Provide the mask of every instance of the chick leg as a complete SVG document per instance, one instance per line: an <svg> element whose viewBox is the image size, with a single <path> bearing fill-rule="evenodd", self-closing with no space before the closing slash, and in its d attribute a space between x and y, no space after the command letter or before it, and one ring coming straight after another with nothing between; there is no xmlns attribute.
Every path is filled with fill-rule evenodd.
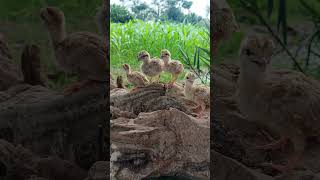
<svg viewBox="0 0 320 180"><path fill-rule="evenodd" d="M197 115L200 119L203 115L203 111L204 111L206 106L205 103L201 102L200 102L198 106L192 110L197 114Z"/></svg>
<svg viewBox="0 0 320 180"><path fill-rule="evenodd" d="M175 82L177 81L179 74L172 74L171 76L171 80L169 82L169 88L172 88Z"/></svg>
<svg viewBox="0 0 320 180"><path fill-rule="evenodd" d="M157 78L157 81L155 82L159 83L160 79L160 73Z"/></svg>
<svg viewBox="0 0 320 180"><path fill-rule="evenodd" d="M290 170L294 169L298 164L302 157L302 155L304 151L305 145L305 141L304 136L300 134L296 134L296 135L290 137L290 139L292 142L293 143L295 152L291 155L287 161L287 164L283 165L274 164L266 163L264 165L270 166L270 167L283 173L287 172Z"/></svg>
<svg viewBox="0 0 320 180"><path fill-rule="evenodd" d="M301 159L302 155L302 151L301 153L297 152L295 152L287 161L287 163L285 165L269 163L263 163L262 166L265 166L270 167L282 173L285 173L289 171L294 169L297 165Z"/></svg>
<svg viewBox="0 0 320 180"><path fill-rule="evenodd" d="M255 147L255 149L262 150L269 150L284 149L284 148L287 144L288 142L288 138L286 137L281 137L280 139L274 142L269 143L269 144L258 146Z"/></svg>
<svg viewBox="0 0 320 180"><path fill-rule="evenodd" d="M71 95L71 94L76 92L80 90L83 87L89 84L93 83L93 81L91 80L82 80L84 81L77 82L67 87L64 91L64 95Z"/></svg>
<svg viewBox="0 0 320 180"><path fill-rule="evenodd" d="M130 93L136 92L137 91L139 87L134 87L134 88L130 90Z"/></svg>
<svg viewBox="0 0 320 180"><path fill-rule="evenodd" d="M153 82L153 77L150 77L149 80L150 84L154 83Z"/></svg>

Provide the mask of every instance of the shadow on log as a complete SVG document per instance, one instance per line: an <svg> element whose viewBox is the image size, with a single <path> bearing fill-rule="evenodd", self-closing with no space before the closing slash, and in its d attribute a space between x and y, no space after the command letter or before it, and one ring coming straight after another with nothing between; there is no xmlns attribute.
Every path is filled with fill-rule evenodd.
<svg viewBox="0 0 320 180"><path fill-rule="evenodd" d="M100 147L98 140L99 125L102 125L105 138L108 139L108 132L105 128L107 127L107 111L105 95L107 93L105 85L99 85L85 89L76 94L66 97L58 93L41 86L33 86L23 84L11 87L8 91L0 92L0 131L4 130L9 131L12 137L0 137L12 141L16 144L21 144L39 155L57 155L62 158L72 160L76 162L82 167L88 169L97 159L98 146ZM107 159L108 149L104 147L103 151Z"/></svg>

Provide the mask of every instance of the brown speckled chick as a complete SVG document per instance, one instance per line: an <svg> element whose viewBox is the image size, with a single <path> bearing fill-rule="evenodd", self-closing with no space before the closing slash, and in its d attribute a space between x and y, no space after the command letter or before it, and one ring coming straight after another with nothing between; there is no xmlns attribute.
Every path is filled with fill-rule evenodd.
<svg viewBox="0 0 320 180"><path fill-rule="evenodd" d="M213 37L213 52L214 56L215 56L217 52L217 45L220 40L227 38L234 32L236 32L240 29L235 19L235 17L232 10L226 1L227 0L215 0L212 5L213 9L212 13L213 15L212 24L213 22L213 27L217 27L213 29L213 33L212 31Z"/></svg>
<svg viewBox="0 0 320 180"><path fill-rule="evenodd" d="M154 58L150 59L150 55L147 51L143 50L144 51L140 51L138 55L138 60L142 61L143 62L141 66L141 70L146 76L150 77L150 82L152 82L153 78L156 77L157 77L157 82L159 81L161 72L163 71L163 64L160 59L156 58Z"/></svg>
<svg viewBox="0 0 320 180"><path fill-rule="evenodd" d="M187 99L191 100L197 103L198 105L199 113L198 111L199 117L201 117L204 110L205 110L206 106L210 104L210 88L206 86L202 85L194 85L194 80L195 82L196 77L194 73L188 72L185 77L184 95L185 95Z"/></svg>
<svg viewBox="0 0 320 180"><path fill-rule="evenodd" d="M300 159L305 147L305 139L310 136L318 136L320 133L320 83L312 78L308 77L301 73L293 71L276 71L269 74L271 56L273 52L274 45L271 39L266 37L250 36L243 41L241 46L240 57L240 75L238 81L238 85L237 98L240 110L246 116L248 120L262 125L278 133L281 137L279 141L275 142L259 147L263 149L273 149L280 148L288 140L292 142L294 149L294 153L289 159L287 165L279 165L271 164L272 167L283 172L287 171L295 167Z"/></svg>
<svg viewBox="0 0 320 180"><path fill-rule="evenodd" d="M179 75L183 72L184 68L183 64L180 61L176 60L172 60L171 57L171 53L166 49L165 49L161 51L161 59L163 60L164 64L164 71L168 72L172 74L172 78L169 83L171 84L171 85L175 83L178 78Z"/></svg>
<svg viewBox="0 0 320 180"><path fill-rule="evenodd" d="M65 72L78 75L81 80L80 82L73 85L66 89L65 93L70 94L93 82L100 82L104 83L108 82L108 67L107 63L108 53L108 48L106 44L102 38L92 33L86 32L78 32L71 34L67 36L65 28L65 22L64 13L59 9L55 7L47 7L42 9L40 14L42 19L47 27L53 44L56 58L58 64Z"/></svg>
<svg viewBox="0 0 320 180"><path fill-rule="evenodd" d="M132 84L135 88L142 87L148 84L148 80L147 79L142 73L135 71L131 71L131 69L129 65L127 64L123 64L123 67L126 73L128 82Z"/></svg>

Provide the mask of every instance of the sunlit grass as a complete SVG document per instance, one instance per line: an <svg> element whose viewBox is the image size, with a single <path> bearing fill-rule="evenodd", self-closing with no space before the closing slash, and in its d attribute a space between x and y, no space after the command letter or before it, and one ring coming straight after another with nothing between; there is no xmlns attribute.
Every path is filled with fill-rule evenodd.
<svg viewBox="0 0 320 180"><path fill-rule="evenodd" d="M122 64L127 63L131 65L137 71L140 63L137 59L138 52L142 50L147 50L152 57L159 57L161 49L167 49L171 52L173 60L174 59L182 60L183 56L179 50L179 46L187 53L191 56L195 53L196 47L201 47L209 49L210 45L210 39L206 27L188 24L176 24L168 22L154 22L132 21L125 24L112 23L111 26L110 40L111 72L115 74L119 74L123 73L122 68ZM161 80L165 81L169 79L170 75L164 73ZM179 79L182 79L184 75L181 75Z"/></svg>

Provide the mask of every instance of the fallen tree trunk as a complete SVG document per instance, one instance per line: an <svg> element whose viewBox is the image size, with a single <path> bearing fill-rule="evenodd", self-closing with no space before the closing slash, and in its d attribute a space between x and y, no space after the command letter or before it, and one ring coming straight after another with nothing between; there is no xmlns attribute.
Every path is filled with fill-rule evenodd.
<svg viewBox="0 0 320 180"><path fill-rule="evenodd" d="M108 158L108 148L103 148L104 157L98 153L101 147L105 147L105 143L98 136L100 130L105 135L105 139L109 139L107 128L108 124L107 115L107 110L105 94L107 93L105 85L99 85L81 90L80 92L67 97L58 93L41 86L33 86L22 84L12 87L6 91L0 93L0 130L2 139L6 139L16 144L21 144L39 155L57 155L62 158L72 160L78 163L81 167L88 168L98 159Z"/></svg>
<svg viewBox="0 0 320 180"><path fill-rule="evenodd" d="M141 113L136 119L129 119L119 118L112 121L111 126L112 157L111 162L111 168L113 177L117 179L128 179L137 180L150 177L155 177L163 175L171 176L176 175L185 176L191 178L203 178L208 179L210 176L209 170L210 154L210 135L209 120L197 119L182 112L176 109L162 110L147 113Z"/></svg>
<svg viewBox="0 0 320 180"><path fill-rule="evenodd" d="M210 153L210 144L209 109L205 113L207 118L194 118L190 109L196 104L181 97L177 97L169 96L166 89L160 83L142 88L134 92L128 93L119 93L111 94L112 115L110 140L112 153L111 158L111 177L115 179L126 179L139 180L145 178L164 176L181 176L196 179L209 179L210 175L209 171Z"/></svg>

